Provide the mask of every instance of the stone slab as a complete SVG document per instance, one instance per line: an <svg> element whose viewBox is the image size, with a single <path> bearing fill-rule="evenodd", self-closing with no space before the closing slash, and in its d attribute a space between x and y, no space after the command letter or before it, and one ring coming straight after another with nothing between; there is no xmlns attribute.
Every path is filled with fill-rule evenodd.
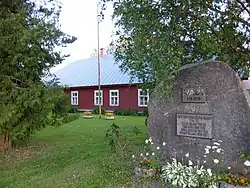
<svg viewBox="0 0 250 188"><path fill-rule="evenodd" d="M185 158L185 154L189 153L190 158L194 163L198 161L200 163L206 160L205 166L219 168L227 170L230 165L232 171L241 172L244 167L243 162L239 157L241 153L250 152L250 101L249 94L238 75L227 63L216 61L207 61L182 67L173 84L173 96L170 101L164 96L159 93L155 92L151 94L148 108L149 112L148 123L149 134L153 139L154 147L161 146L160 157L163 163L174 157L181 161ZM209 127L209 139L200 138L181 135L177 127L180 127L180 118L177 124L177 114L208 114L212 115L212 127L211 122L205 121L206 127ZM223 149L223 154L216 153L215 151L204 157L205 148L212 145L221 140L219 148ZM203 96L202 102L190 102L185 96ZM216 156L220 160L219 164L214 165L213 160ZM166 146L162 146L162 142L166 142ZM196 88L196 92L189 90ZM183 97L183 91L186 91L185 95ZM199 94L198 89L202 90Z"/></svg>
<svg viewBox="0 0 250 188"><path fill-rule="evenodd" d="M211 139L212 137L212 118L213 118L211 114L177 114L177 135L182 136L194 137L201 138L207 138Z"/></svg>

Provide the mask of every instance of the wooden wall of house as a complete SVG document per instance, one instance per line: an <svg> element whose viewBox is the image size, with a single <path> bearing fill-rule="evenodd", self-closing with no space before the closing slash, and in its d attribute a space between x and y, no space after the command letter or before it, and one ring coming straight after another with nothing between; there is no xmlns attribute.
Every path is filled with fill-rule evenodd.
<svg viewBox="0 0 250 188"><path fill-rule="evenodd" d="M103 93L103 105L102 107L106 110L121 110L136 109L140 111L144 111L145 107L139 107L138 104L138 87L135 85L113 85L109 86L102 86L101 89ZM78 104L76 107L81 110L92 109L99 107L94 105L94 91L99 89L97 88L99 87L92 86L94 87L86 87L72 88L69 90L65 91L65 93L70 94L72 90L73 91L78 91ZM119 106L110 106L110 90L119 90Z"/></svg>

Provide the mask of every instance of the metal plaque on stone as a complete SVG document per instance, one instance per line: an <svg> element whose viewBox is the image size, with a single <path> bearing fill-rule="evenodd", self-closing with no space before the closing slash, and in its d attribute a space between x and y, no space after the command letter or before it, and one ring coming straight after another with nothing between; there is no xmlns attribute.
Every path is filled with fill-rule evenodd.
<svg viewBox="0 0 250 188"><path fill-rule="evenodd" d="M203 138L211 139L212 137L212 115L210 114L177 114L177 135L182 136L192 137Z"/></svg>
<svg viewBox="0 0 250 188"><path fill-rule="evenodd" d="M186 89L183 89L182 92L182 102L191 103L205 103L206 101L206 96L205 89L201 88L190 88Z"/></svg>

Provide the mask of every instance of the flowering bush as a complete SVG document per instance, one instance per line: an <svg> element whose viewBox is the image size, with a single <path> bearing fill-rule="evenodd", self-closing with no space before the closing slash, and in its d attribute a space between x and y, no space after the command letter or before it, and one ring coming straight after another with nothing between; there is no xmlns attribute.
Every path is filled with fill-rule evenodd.
<svg viewBox="0 0 250 188"><path fill-rule="evenodd" d="M104 116L110 117L114 116L114 113L109 112L104 114L106 115Z"/></svg>
<svg viewBox="0 0 250 188"><path fill-rule="evenodd" d="M140 163L139 161L139 166L140 168L144 168L148 169L151 168L151 169L155 168L155 162L154 157L155 159L155 153L153 152L149 152L150 148L146 146L144 148L146 149L144 153L140 153L139 157ZM153 144L152 139L150 138L145 141L145 144ZM133 158L135 162L136 160L136 156L134 155L132 155L132 159Z"/></svg>
<svg viewBox="0 0 250 188"><path fill-rule="evenodd" d="M237 177L237 176L230 173L226 176L226 177L225 181L230 184L237 185L245 186L250 185L250 180L249 178L241 177Z"/></svg>
<svg viewBox="0 0 250 188"><path fill-rule="evenodd" d="M194 187L201 188L213 188L218 187L218 182L223 181L231 184L244 186L246 185L250 185L250 179L242 177L233 176L232 174L225 176L225 173L220 174L217 172L213 172L213 174L211 169L206 169L200 164L204 164L211 160L215 166L221 161L220 157L223 155L224 151L220 146L222 142L221 140L214 140L213 144L205 147L204 157L204 161L198 161L198 164L194 166L192 161L188 159L188 164L189 165L184 165L183 163L179 162L174 158L169 162L161 168L161 173L160 177L170 186L174 188L196 188ZM154 152L151 153L147 151L148 152L141 153L140 156L142 158L138 167L152 169L156 167L152 163L152 159L156 158ZM151 149L146 147L154 144L152 138L150 138L145 140L145 144L148 145L143 148ZM160 145L155 147L158 152L161 148L167 145L165 141ZM250 167L250 161L246 160L244 163L245 166ZM185 156L187 159L190 157L188 152ZM135 155L132 155L132 158L135 158ZM232 169L228 166L228 170ZM245 157L245 159L250 159L250 158Z"/></svg>
<svg viewBox="0 0 250 188"><path fill-rule="evenodd" d="M140 165L138 165L142 168L151 169L149 168L154 168L154 166L152 162L152 159L150 159L146 157L145 157L140 161Z"/></svg>
<svg viewBox="0 0 250 188"><path fill-rule="evenodd" d="M216 141L215 139L213 145L209 146L207 146L205 147L204 158L205 158L203 162L203 163L207 163L207 160L209 160L208 157L209 154L211 158L213 163L216 165L217 164L220 162L219 157L220 159L220 154L221 156L224 152L224 150L220 148L221 143L222 141L220 140Z"/></svg>
<svg viewBox="0 0 250 188"><path fill-rule="evenodd" d="M169 183L172 187L177 188L181 187L184 188L198 187L207 188L212 188L216 186L216 176L213 176L211 169L204 169L202 165L201 167L195 166L189 166L183 165L175 159L174 158L172 162L168 162L167 165L163 166L162 168L162 172L161 177L165 182Z"/></svg>
<svg viewBox="0 0 250 188"><path fill-rule="evenodd" d="M172 186L177 188L182 187L186 188L193 187L201 187L206 188L215 187L217 180L217 176L212 174L212 170L210 169L205 170L203 166L193 166L193 162L190 160L188 160L188 166L183 164L179 162L174 158L173 161L168 163L161 168L162 173L160 176L164 181ZM139 156L143 158L140 163L140 167L151 168L155 168L155 166L150 163L151 159L155 159L155 153L146 151ZM216 155L215 153L219 154L223 153L223 150L219 148L220 143L216 142L211 146L207 146L205 149L204 158L207 159L207 156L210 152ZM154 144L152 138L150 138L145 140L146 148L150 150L151 149L146 146L150 146ZM162 142L162 144L155 147L158 152L161 148L167 146L166 142ZM212 158L215 164L219 163L218 156ZM185 156L186 158L190 157L188 152ZM131 157L135 158L135 154ZM205 159L202 163L206 163Z"/></svg>
<svg viewBox="0 0 250 188"><path fill-rule="evenodd" d="M82 113L84 114L82 115L87 116L91 116L92 114L92 112L88 111Z"/></svg>

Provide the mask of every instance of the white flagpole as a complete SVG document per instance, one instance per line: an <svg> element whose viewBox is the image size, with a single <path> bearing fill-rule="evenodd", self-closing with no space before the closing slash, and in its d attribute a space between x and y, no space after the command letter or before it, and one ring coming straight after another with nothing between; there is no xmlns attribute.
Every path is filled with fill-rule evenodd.
<svg viewBox="0 0 250 188"><path fill-rule="evenodd" d="M99 25L100 21L99 10L99 4L98 0L97 1L97 48L98 64L98 89L99 93L98 98L99 103L98 101L99 107L99 117L101 120L101 113L102 109L101 104L101 91L100 76L100 38Z"/></svg>

